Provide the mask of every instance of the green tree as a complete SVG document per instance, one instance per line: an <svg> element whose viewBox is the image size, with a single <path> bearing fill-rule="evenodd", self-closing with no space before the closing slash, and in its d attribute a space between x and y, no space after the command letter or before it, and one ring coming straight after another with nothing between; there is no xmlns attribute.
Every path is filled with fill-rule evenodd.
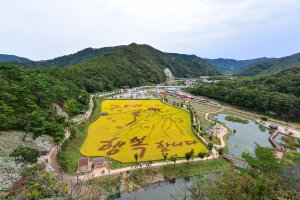
<svg viewBox="0 0 300 200"><path fill-rule="evenodd" d="M13 157L19 162L32 163L30 164L36 163L38 158L40 154L39 150L36 149L31 147L25 147L19 146L9 155Z"/></svg>
<svg viewBox="0 0 300 200"><path fill-rule="evenodd" d="M224 152L224 148L219 148L218 151L219 155L222 155Z"/></svg>
<svg viewBox="0 0 300 200"><path fill-rule="evenodd" d="M177 159L177 155L172 155L170 158L170 160L174 162L175 165Z"/></svg>
<svg viewBox="0 0 300 200"><path fill-rule="evenodd" d="M162 155L165 161L167 160L168 154L169 153L162 153Z"/></svg>
<svg viewBox="0 0 300 200"><path fill-rule="evenodd" d="M205 155L205 153L203 152L199 152L198 155L199 158L203 159Z"/></svg>
<svg viewBox="0 0 300 200"><path fill-rule="evenodd" d="M255 157L251 155L248 153L243 153L242 157L245 159L252 168L257 170L259 172L266 172L264 173L270 172L274 173L275 172L279 169L280 165L278 158L276 158L275 154L274 149L262 147L258 145L257 145L255 149Z"/></svg>
<svg viewBox="0 0 300 200"><path fill-rule="evenodd" d="M209 142L207 146L209 151L210 153L213 147L213 143Z"/></svg>
<svg viewBox="0 0 300 200"><path fill-rule="evenodd" d="M191 154L192 153L188 152L186 153L185 154L185 158L188 162L189 164L189 160L191 159Z"/></svg>

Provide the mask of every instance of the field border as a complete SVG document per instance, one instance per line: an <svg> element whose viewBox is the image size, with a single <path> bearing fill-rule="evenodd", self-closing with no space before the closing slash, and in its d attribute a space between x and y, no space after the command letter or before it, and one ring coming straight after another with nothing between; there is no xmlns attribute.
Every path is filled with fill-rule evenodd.
<svg viewBox="0 0 300 200"><path fill-rule="evenodd" d="M158 100L162 103L168 106L174 107L174 108L183 110L183 111L187 112L191 120L191 115L189 111L183 108L172 105L162 101L161 99L153 99L149 98L145 99L138 99L134 98L134 99L129 98L119 99L113 98L111 99L102 99L101 104L105 101L110 100ZM207 146L195 132L194 127L193 129L193 125L191 122L191 129L194 136L196 137L198 141L200 141L202 145L204 145L207 150ZM128 164L129 165L136 163L134 162L122 162L114 159L110 157L102 156L101 157L103 157L106 159L112 160L115 162L117 162L126 165ZM100 156L86 156L82 154L81 155L80 149L81 151L81 147L84 143L88 135L88 133L86 133L85 136L85 138L80 147L79 154L82 156L89 157L91 161L91 159L96 157L100 157ZM88 123L90 124L86 127L88 129L85 131L88 131L89 126L101 117L101 114L95 121L91 122L89 122L91 120L87 120L87 124ZM162 156L162 159L154 159L150 161L157 162L162 161L164 160ZM102 110L102 108L100 104L100 113ZM178 157L176 158L182 159L185 157ZM197 157L196 153L193 157ZM94 109L96 109L95 107L93 110L94 113ZM144 162L148 162L146 161L141 161ZM97 96L96 98L98 98Z"/></svg>

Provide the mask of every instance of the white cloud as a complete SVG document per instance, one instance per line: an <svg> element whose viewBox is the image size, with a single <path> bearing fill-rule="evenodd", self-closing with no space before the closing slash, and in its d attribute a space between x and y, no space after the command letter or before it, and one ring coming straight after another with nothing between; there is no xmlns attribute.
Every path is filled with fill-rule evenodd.
<svg viewBox="0 0 300 200"><path fill-rule="evenodd" d="M34 59L44 59L66 54L91 46L96 48L106 46L124 44L132 42L147 43L157 48L167 51L197 54L201 56L220 57L224 56L241 57L251 57L261 53L261 56L279 54L273 49L267 52L248 52L247 47L253 47L255 41L265 38L265 35L286 30L285 34L281 34L280 38L274 38L274 40L296 40L289 37L291 29L299 34L300 5L297 0L187 0L113 0L109 1L101 0L9 0L0 0L0 25L1 29L0 46L0 52L21 55ZM280 45L286 49L287 54L291 51L296 49L296 43L291 47L291 42L287 41L288 46ZM270 43L266 44L262 41L256 44L258 48L262 45L275 45ZM242 43L246 45L241 54ZM252 38L256 39L251 43Z"/></svg>

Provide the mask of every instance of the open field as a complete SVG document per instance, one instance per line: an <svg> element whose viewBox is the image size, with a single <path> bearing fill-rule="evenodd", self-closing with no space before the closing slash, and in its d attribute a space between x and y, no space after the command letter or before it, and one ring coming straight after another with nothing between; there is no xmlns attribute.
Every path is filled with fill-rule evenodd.
<svg viewBox="0 0 300 200"><path fill-rule="evenodd" d="M211 126L211 122L209 121L205 118L205 114L208 113L215 112L220 110L221 109L217 107L194 102L192 101L190 101L190 104L195 110L199 120L200 120L200 125L203 129L204 131L207 127ZM173 104L173 102L178 103L184 102L184 100L177 98L169 96L167 98L170 104Z"/></svg>
<svg viewBox="0 0 300 200"><path fill-rule="evenodd" d="M178 157L182 157L193 148L196 153L206 151L206 147L200 142L192 132L190 115L185 111L165 104L158 100L106 100L102 102L102 112L107 112L109 115L102 116L89 126L88 131L88 135L80 151L83 156L101 156L110 157L115 160L125 163L130 162L135 162L134 153L139 155L138 161L159 160L163 159L162 153L168 153L169 156L177 154Z"/></svg>

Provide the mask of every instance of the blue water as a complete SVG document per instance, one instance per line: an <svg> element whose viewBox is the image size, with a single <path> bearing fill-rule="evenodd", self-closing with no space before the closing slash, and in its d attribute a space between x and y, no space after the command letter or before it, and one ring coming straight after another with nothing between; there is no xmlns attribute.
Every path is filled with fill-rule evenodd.
<svg viewBox="0 0 300 200"><path fill-rule="evenodd" d="M228 121L224 118L229 115L226 114L220 114L214 117L214 118L223 123L229 128L233 131L235 128L236 132L237 133L233 133L227 138L228 148L229 153L238 157L240 157L241 156L243 151L245 152L254 153L254 150L257 143L261 146L268 147L272 147L272 145L269 141L268 139L269 135L269 130L263 131L259 129L259 124L255 123L255 121L249 120L249 124L243 124L235 122ZM277 141L280 140L281 136L279 135L276 139Z"/></svg>

